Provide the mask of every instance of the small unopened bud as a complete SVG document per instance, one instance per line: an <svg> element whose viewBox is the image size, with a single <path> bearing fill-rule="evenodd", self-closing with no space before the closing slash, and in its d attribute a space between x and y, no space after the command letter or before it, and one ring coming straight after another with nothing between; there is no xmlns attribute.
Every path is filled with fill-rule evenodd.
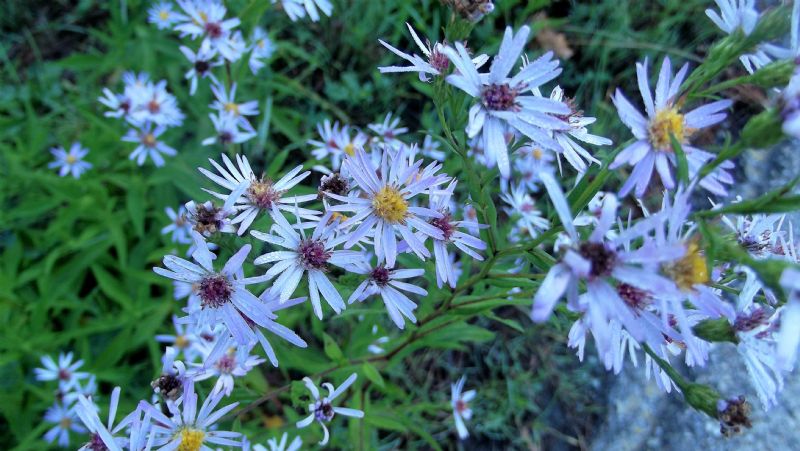
<svg viewBox="0 0 800 451"><path fill-rule="evenodd" d="M720 431L726 438L741 433L744 428L751 428L752 426L749 416L751 409L750 405L745 399L743 395L738 397L727 400L719 400L717 408L720 425Z"/></svg>
<svg viewBox="0 0 800 451"><path fill-rule="evenodd" d="M691 383L682 388L684 391L684 397L689 405L713 418L718 418L718 403L721 398L718 392L711 387L707 385L696 383Z"/></svg>
<svg viewBox="0 0 800 451"><path fill-rule="evenodd" d="M725 318L716 319L704 320L695 325L692 329L695 335L703 340L711 342L730 342L735 344L739 342L735 330Z"/></svg>

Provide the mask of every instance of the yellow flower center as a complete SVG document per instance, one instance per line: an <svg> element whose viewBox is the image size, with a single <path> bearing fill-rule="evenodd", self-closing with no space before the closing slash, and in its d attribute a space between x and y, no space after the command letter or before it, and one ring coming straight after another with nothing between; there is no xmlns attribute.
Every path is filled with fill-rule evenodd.
<svg viewBox="0 0 800 451"><path fill-rule="evenodd" d="M180 436L181 440L177 450L180 451L199 451L203 442L205 435L204 431L188 428L181 429Z"/></svg>
<svg viewBox="0 0 800 451"><path fill-rule="evenodd" d="M284 423L283 419L279 416L275 415L276 416L266 416L262 418L264 426L268 429L278 429L283 427Z"/></svg>
<svg viewBox="0 0 800 451"><path fill-rule="evenodd" d="M341 222L343 222L350 218L347 217L347 216L339 212L332 212L331 216L328 222L328 224L330 224L337 220Z"/></svg>
<svg viewBox="0 0 800 451"><path fill-rule="evenodd" d="M401 223L406 216L408 208L408 202L402 196L398 190L389 186L385 186L375 195L372 201L372 205L375 212L379 217L390 223Z"/></svg>
<svg viewBox="0 0 800 451"><path fill-rule="evenodd" d="M541 149L537 148L536 148L532 150L532 155L536 160L540 160L541 159L543 155L543 151Z"/></svg>
<svg viewBox="0 0 800 451"><path fill-rule="evenodd" d="M263 49L265 46L266 45L264 40L262 39L258 41L257 44L258 47Z"/></svg>
<svg viewBox="0 0 800 451"><path fill-rule="evenodd" d="M162 21L166 21L169 17L169 11L167 10L161 10L159 13L159 17Z"/></svg>
<svg viewBox="0 0 800 451"><path fill-rule="evenodd" d="M186 348L189 344L189 340L183 335L177 335L174 344L176 348L182 349Z"/></svg>
<svg viewBox="0 0 800 451"><path fill-rule="evenodd" d="M153 147L156 145L157 141L155 136L151 133L146 133L148 134L143 135L141 139L142 143L146 146L149 147Z"/></svg>
<svg viewBox="0 0 800 451"><path fill-rule="evenodd" d="M662 265L662 271L676 283L681 290L685 291L691 291L694 284L706 284L710 279L706 259L703 253L700 249L697 243L693 241L687 245L686 254L680 259L675 262L668 264Z"/></svg>
<svg viewBox="0 0 800 451"><path fill-rule="evenodd" d="M77 163L77 158L73 155L67 155L66 160L67 163L70 164L74 164L76 161Z"/></svg>
<svg viewBox="0 0 800 451"><path fill-rule="evenodd" d="M685 128L684 116L678 112L676 108L666 108L657 112L656 117L651 120L648 129L649 138L652 146L657 150L668 151L672 150L670 135L674 135L679 143L683 143L692 130Z"/></svg>
<svg viewBox="0 0 800 451"><path fill-rule="evenodd" d="M70 428L72 424L72 420L70 418L66 417L62 418L59 422L59 427L62 429L68 429Z"/></svg>
<svg viewBox="0 0 800 451"><path fill-rule="evenodd" d="M350 156L354 156L355 148L354 144L352 143L348 143L343 149L346 154Z"/></svg>
<svg viewBox="0 0 800 451"><path fill-rule="evenodd" d="M227 112L231 113L236 116L240 115L239 114L239 105L235 103L231 102L224 104L224 110Z"/></svg>

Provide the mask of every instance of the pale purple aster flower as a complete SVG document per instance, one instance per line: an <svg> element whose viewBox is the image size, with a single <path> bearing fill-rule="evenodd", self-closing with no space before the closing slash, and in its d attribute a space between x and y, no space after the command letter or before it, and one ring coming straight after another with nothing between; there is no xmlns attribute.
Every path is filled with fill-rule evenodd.
<svg viewBox="0 0 800 451"><path fill-rule="evenodd" d="M694 177L706 162L713 159L714 155L689 144L691 136L697 131L714 125L724 120L726 116L725 110L733 104L731 100L720 100L696 108L686 113L680 113L680 89L688 70L688 64L683 65L673 80L670 59L664 58L655 89L655 100L651 93L648 78L647 58L643 63L637 63L637 79L647 115L647 119L628 101L618 88L612 100L622 121L631 129L636 141L620 152L609 167L614 169L627 164L635 167L620 191L620 196L625 196L635 188L635 196L642 197L650 184L653 170L657 171L663 185L667 189L674 189L676 185L673 175L673 169L677 164L670 137L674 136L681 145L686 155L689 177ZM733 162L726 161L699 182L700 186L717 195L725 195L727 191L724 185L733 183L733 178L726 170L733 168Z"/></svg>
<svg viewBox="0 0 800 451"><path fill-rule="evenodd" d="M369 138L358 130L353 138L347 125L340 126L338 122L331 124L330 120L326 120L316 125L320 140L309 140L306 142L314 148L310 151L314 157L320 161L330 157L330 167L335 171L341 170L341 161L348 155L352 156L356 149L363 149Z"/></svg>
<svg viewBox="0 0 800 451"><path fill-rule="evenodd" d="M165 211L171 222L171 223L161 229L161 235L171 234L171 238L172 242L182 244L187 244L191 243L190 233L192 228L187 219L187 211L185 206L182 205L178 207L177 213L172 207L166 207Z"/></svg>
<svg viewBox="0 0 800 451"><path fill-rule="evenodd" d="M258 239L286 249L284 250L269 252L256 258L254 264L273 263L264 275L266 281L277 277L270 290L273 294L278 295L282 302L287 302L306 273L310 298L315 313L319 320L323 318L320 296L338 313L345 309L344 301L338 291L330 281L326 273L331 265L348 268L363 259L361 252L335 249L347 238L335 236L336 221L331 220L332 214L328 211L316 224L310 237L306 237L304 230L297 231L283 216L275 205L271 214L275 222L271 228L269 234L251 230L251 235Z"/></svg>
<svg viewBox="0 0 800 451"><path fill-rule="evenodd" d="M237 212L233 205L247 189L248 184L242 183L233 189L231 194L227 196L222 207L215 207L211 201L207 201L201 204L197 204L193 201L190 201L185 204L186 212L186 217L193 230L198 232L204 236L208 237L218 232L225 233L234 233L236 230L231 221L230 216Z"/></svg>
<svg viewBox="0 0 800 451"><path fill-rule="evenodd" d="M92 164L82 160L88 154L89 150L84 148L80 143L76 142L71 145L69 152L65 151L61 146L50 149L51 154L55 157L55 161L48 164L49 169L59 168L59 176L63 177L70 174L77 180L83 173L92 167Z"/></svg>
<svg viewBox="0 0 800 451"><path fill-rule="evenodd" d="M225 167L210 159L208 159L219 175L203 168L198 168L201 173L220 186L232 192L228 195L209 190L204 190L228 204L233 199L232 206L239 213L232 219L231 224L239 224L237 232L240 236L250 227L260 212L267 212L273 216L273 206L280 210L292 213L303 219L315 221L319 215L317 211L297 207L298 204L316 200L317 194L290 196L285 195L309 175L310 171L302 172L302 165L296 167L287 173L275 183L264 176L258 177L252 169L247 158L238 154L236 156L236 165L223 153L221 157ZM240 192L241 185L245 187L244 192Z"/></svg>
<svg viewBox="0 0 800 451"><path fill-rule="evenodd" d="M199 311L191 314L196 325L211 326L223 323L239 345L249 345L257 340L252 323L271 331L279 330L285 332L289 330L273 321L276 317L268 307L257 297L247 290L247 285L263 282L264 277L246 278L242 277L242 266L251 249L249 244L245 245L229 259L220 271L215 270L212 263L216 256L209 251L204 239L198 232L192 232L197 248L192 255L197 264L172 255L164 256L163 263L167 268L154 267L154 271L158 274L172 279L195 284L197 294L201 300L203 308Z"/></svg>
<svg viewBox="0 0 800 451"><path fill-rule="evenodd" d="M321 397L319 390L310 378L304 377L303 381L313 397L314 402L308 405L309 416L295 424L297 428L304 428L316 421L322 426L324 433L323 440L318 443L323 446L329 442L329 431L326 424L332 420L337 413L341 415L357 418L364 418L364 412L360 410L349 408L332 406L332 402L349 388L357 378L357 374L353 373L339 387L335 387L330 383L323 383L322 386L328 390L328 395Z"/></svg>
<svg viewBox="0 0 800 451"><path fill-rule="evenodd" d="M189 17L186 21L176 26L175 30L180 32L180 37L191 36L193 40L202 36L204 41L208 41L224 58L230 61L234 61L242 55L230 45L228 38L234 28L240 24L238 17L225 20L226 8L220 0L207 0L200 2L188 0L178 0L179 5Z"/></svg>
<svg viewBox="0 0 800 451"><path fill-rule="evenodd" d="M791 78L789 83L782 93L784 104L782 115L783 120L782 129L785 134L800 139L800 71L796 71ZM794 6L800 5L800 2L796 2Z"/></svg>
<svg viewBox="0 0 800 451"><path fill-rule="evenodd" d="M737 307L736 319L731 324L738 339L737 350L745 364L752 384L765 410L777 404L777 395L784 387L783 371L777 355L777 343L774 332L778 330L779 311L775 312L768 308L754 303L753 298L756 292L742 290Z"/></svg>
<svg viewBox="0 0 800 451"><path fill-rule="evenodd" d="M129 435L127 448L131 451L148 451L152 448L155 435L150 433L151 425L151 414L145 411L137 407L128 417L130 421Z"/></svg>
<svg viewBox="0 0 800 451"><path fill-rule="evenodd" d="M130 89L132 102L130 113L126 119L133 124L149 122L159 125L163 125L169 127L179 126L183 124L184 115L181 111L175 97L166 90L167 83L166 80L162 80L157 83L148 82L143 86ZM125 91L129 91L127 85Z"/></svg>
<svg viewBox="0 0 800 451"><path fill-rule="evenodd" d="M562 154L567 162L580 173L586 172L587 167L586 161L600 165L600 161L593 157L591 153L578 143L581 142L599 146L612 145L612 140L596 135L590 134L586 127L594 123L596 118L583 115L583 111L577 109L573 100L565 97L562 89L557 85L550 94L550 99L558 102L565 103L570 109L570 113L561 117L569 124L569 128L565 130L553 130L553 137L558 143L560 148L555 151L558 157L559 170L561 167L561 158Z"/></svg>
<svg viewBox="0 0 800 451"><path fill-rule="evenodd" d="M444 151L440 150L441 144L438 140L429 135L425 135L423 142L419 148L420 153L424 156L438 161L444 161L447 155Z"/></svg>
<svg viewBox="0 0 800 451"><path fill-rule="evenodd" d="M400 329L404 329L405 323L404 317L409 319L412 323L416 323L416 318L414 314L417 305L402 292L404 291L422 296L427 296L427 290L402 280L421 276L425 273L423 269L395 269L381 265L369 269L360 267L352 268L352 272L368 275L368 278L361 282L353 292L348 300L348 304L358 301L363 301L373 295L380 295L392 320Z"/></svg>
<svg viewBox="0 0 800 451"><path fill-rule="evenodd" d="M79 396L84 396L90 398L96 394L97 390L96 375L90 375L83 383L79 380L75 382L72 386L68 387L66 391L59 387L56 398L62 401L66 405L72 405L77 401Z"/></svg>
<svg viewBox="0 0 800 451"><path fill-rule="evenodd" d="M428 75L439 76L448 72L450 65L450 61L443 51L447 43L437 43L432 44L427 40L424 44L410 24L406 23L414 41L424 55L425 59L415 54L408 54L399 50L379 38L379 42L386 48L396 55L411 63L411 66L393 66L379 67L380 73L418 72L419 79L424 82L428 82L432 80ZM478 69L488 60L488 56L484 54L471 59Z"/></svg>
<svg viewBox="0 0 800 451"><path fill-rule="evenodd" d="M132 100L127 94L119 94L113 93L109 88L103 88L103 96L98 97L98 101L111 110L104 112L105 117L119 118L129 114L132 104Z"/></svg>
<svg viewBox="0 0 800 451"><path fill-rule="evenodd" d="M453 411L453 415L459 439L464 440L470 436L465 424L465 420L468 421L472 418L472 411L468 404L476 397L476 390L463 391L466 380L466 376L462 376L455 384L451 384L451 404Z"/></svg>
<svg viewBox="0 0 800 451"><path fill-rule="evenodd" d="M199 345L202 339L198 335L193 325L181 322L177 316L173 315L172 319L175 335L169 335L161 334L155 335L155 340L160 343L165 343L183 353L187 361L194 361L201 353ZM191 291L191 285L189 284L190 289Z"/></svg>
<svg viewBox="0 0 800 451"><path fill-rule="evenodd" d="M516 151L517 157L514 162L514 168L519 177L519 184L525 186L529 192L538 192L541 185L540 173L553 173L554 152L544 151L540 148L536 148L530 145L525 145Z"/></svg>
<svg viewBox="0 0 800 451"><path fill-rule="evenodd" d="M384 143L393 147L402 144L397 137L408 132L408 127L400 127L400 118L395 116L390 112L384 118L383 122L369 124L368 128L374 132Z"/></svg>
<svg viewBox="0 0 800 451"><path fill-rule="evenodd" d="M437 286L441 288L446 282L452 289L456 287L457 277L455 273L456 268L447 249L449 243L474 259L483 262L483 257L476 250L486 250L486 244L479 238L459 230L459 228L467 228L463 221L454 220L449 204L456 187L457 182L454 178L445 189L429 193L429 205L432 210L437 211L443 216L429 220L430 224L442 231L443 239L432 238L437 280ZM423 241L427 238L423 233L417 233L418 237ZM476 227L474 224L470 224L470 228ZM477 225L480 229L483 225Z"/></svg>
<svg viewBox="0 0 800 451"><path fill-rule="evenodd" d="M131 129L122 137L122 141L129 142L138 143L138 145L130 155L128 159L136 160L138 166L142 166L149 156L157 168L164 165L165 161L162 155L175 156L177 153L175 149L169 146L158 138L168 129L162 125L154 126L152 123L146 122L139 125L138 129Z"/></svg>
<svg viewBox="0 0 800 451"><path fill-rule="evenodd" d="M198 398L194 388L194 383L190 381L185 384L180 409L174 405L168 404L170 416L165 415L162 411L144 400L140 402L139 409L150 415L153 421L150 432L155 435L152 445L165 450L194 450L209 451L213 449L210 445L241 447L241 434L236 432L218 430L215 423L237 406L238 402L227 405L215 411L216 407L225 394L220 392L208 396L198 410L197 404Z"/></svg>
<svg viewBox="0 0 800 451"><path fill-rule="evenodd" d="M67 391L82 379L89 377L89 373L76 371L84 364L83 360L78 360L73 363L73 352L67 353L60 353L57 364L52 357L48 355L41 357L41 362L44 368L35 368L34 373L37 380L42 381L58 381L59 386L63 391Z"/></svg>
<svg viewBox="0 0 800 451"><path fill-rule="evenodd" d="M330 197L343 203L330 206L328 211L346 211L355 213L344 222L342 226L358 225L348 238L345 248L351 247L360 241L371 232L374 237L375 254L380 262L385 260L388 266L394 266L398 252L396 234L400 235L412 251L422 259L431 255L422 242L414 235L414 229L435 239L444 239L442 232L429 224L428 220L442 217L441 213L427 208L413 206L409 202L417 195L448 180L446 176L434 175L442 166L435 161L421 170L422 160L414 161L385 148L382 156L379 170L368 160L364 151L358 149L354 156L346 159L343 164L343 168L363 192L363 196L354 194L347 196L325 193Z"/></svg>
<svg viewBox="0 0 800 451"><path fill-rule="evenodd" d="M302 439L297 435L290 443L288 440L288 433L284 432L279 441L275 438L270 438L267 443L268 449L260 444L253 445L253 451L299 451L302 445Z"/></svg>
<svg viewBox="0 0 800 451"><path fill-rule="evenodd" d="M200 381L214 377L218 378L212 390L212 395L221 392L229 397L234 387L234 378L245 376L251 369L267 360L250 354L251 346L240 346L237 348L234 343L226 343L221 347L226 348L223 352L221 356L215 358L210 365L204 365L190 372L194 381Z"/></svg>
<svg viewBox="0 0 800 451"><path fill-rule="evenodd" d="M248 61L248 65L251 71L255 75L267 64L263 61L270 59L276 50L276 45L269 37L266 32L262 27L255 27L251 36L250 57Z"/></svg>
<svg viewBox="0 0 800 451"><path fill-rule="evenodd" d="M568 130L570 124L552 115L567 115L572 112L567 105L550 99L532 95L522 95L526 91L532 90L556 77L561 71L558 67L558 61L552 59L552 51L523 67L514 77L507 77L523 50L530 31L529 27L525 26L515 36L510 26L506 29L498 54L493 60L489 74L479 74L475 65L463 44L456 42L455 49L448 47L443 50L458 71L446 78L448 82L479 100L470 108L467 135L471 138L481 134L482 146L490 165L497 164L503 178L510 178L510 166L505 133L511 129L519 131L539 146L555 151L561 150L560 146L549 134L555 130Z"/></svg>
<svg viewBox="0 0 800 451"><path fill-rule="evenodd" d="M180 46L179 49L191 64L192 66L185 74L184 78L190 81L190 95L194 95L197 88L199 78L209 78L213 84L220 83L212 71L213 68L224 64L218 57L216 49L212 47L208 41L204 41L196 52L185 46Z"/></svg>
<svg viewBox="0 0 800 451"><path fill-rule="evenodd" d="M236 103L235 98L237 87L236 83L232 84L230 90L218 83L211 84L211 89L216 99L209 107L217 111L222 115L225 114L232 116L243 129L253 131L253 128L245 116L250 116L259 115L258 102L254 100L241 103Z"/></svg>
<svg viewBox="0 0 800 451"><path fill-rule="evenodd" d="M173 24L187 20L186 16L178 12L173 10L173 4L168 1L160 1L152 5L148 10L148 22L156 25L158 29L162 30L171 28Z"/></svg>
<svg viewBox="0 0 800 451"><path fill-rule="evenodd" d="M308 15L313 22L319 21L320 17L320 12L326 16L330 17L333 9L332 3L328 0L280 0L282 7L292 21L295 21ZM278 0L272 0L274 5Z"/></svg>
<svg viewBox="0 0 800 451"><path fill-rule="evenodd" d="M86 430L80 425L78 417L73 408L64 405L57 402L45 412L44 418L45 422L56 424L44 434L44 438L48 443L52 443L57 440L59 447L66 447L70 446L69 433L71 431L81 434L86 433Z"/></svg>
<svg viewBox="0 0 800 451"><path fill-rule="evenodd" d="M535 238L542 232L548 230L550 227L549 221L544 217L533 199L527 192L523 185L512 186L510 192L506 192L501 195L501 199L510 207L504 208L508 216L517 217L517 223L530 237Z"/></svg>
<svg viewBox="0 0 800 451"><path fill-rule="evenodd" d="M233 144L239 144L247 141L256 136L256 132L254 131L240 129L240 125L239 120L232 116L227 114L216 115L212 113L209 116L214 126L216 134L203 140L202 144L206 146L218 143L224 147Z"/></svg>
<svg viewBox="0 0 800 451"><path fill-rule="evenodd" d="M75 411L87 429L91 439L81 447L78 451L93 451L97 450L118 451L122 451L123 447L127 447L129 440L125 437L115 437L114 435L124 428L132 419L132 417L126 418L115 427L114 422L116 416L120 393L120 387L115 387L112 392L109 406L107 423L104 424L100 419L97 412L97 406L89 399L82 395L78 397L78 403L75 407Z"/></svg>

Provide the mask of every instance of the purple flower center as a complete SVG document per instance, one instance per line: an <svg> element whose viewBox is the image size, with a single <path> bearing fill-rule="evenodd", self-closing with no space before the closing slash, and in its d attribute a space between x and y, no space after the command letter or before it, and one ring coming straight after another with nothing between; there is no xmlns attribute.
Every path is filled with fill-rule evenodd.
<svg viewBox="0 0 800 451"><path fill-rule="evenodd" d="M213 274L202 279L199 285L198 294L201 299L203 307L207 307L216 308L221 306L230 301L231 296L233 292L233 288L228 278L220 274Z"/></svg>
<svg viewBox="0 0 800 451"><path fill-rule="evenodd" d="M733 326L736 331L743 332L750 331L762 325L766 324L768 317L767 312L762 308L757 308L749 314L740 313L736 318Z"/></svg>
<svg viewBox="0 0 800 451"><path fill-rule="evenodd" d="M620 283L617 287L618 296L630 307L636 310L640 310L649 305L651 301L651 297L649 293L626 283Z"/></svg>
<svg viewBox="0 0 800 451"><path fill-rule="evenodd" d="M152 99L152 100L148 102L147 107L148 111L152 114L156 114L160 112L160 103L154 99Z"/></svg>
<svg viewBox="0 0 800 451"><path fill-rule="evenodd" d="M247 191L247 198L257 207L263 210L270 209L274 202L278 201L281 198L284 191L275 190L272 182L264 179L251 183L251 184Z"/></svg>
<svg viewBox="0 0 800 451"><path fill-rule="evenodd" d="M579 252L581 256L588 260L591 264L590 273L592 277L600 277L610 275L615 266L617 259L616 253L601 243L585 242L580 245Z"/></svg>
<svg viewBox="0 0 800 451"><path fill-rule="evenodd" d="M429 64L441 74L445 74L449 67L450 61L448 57L443 53L437 50L437 46L433 46L433 49L429 58Z"/></svg>
<svg viewBox="0 0 800 451"><path fill-rule="evenodd" d="M449 212L444 212L442 217L433 219L430 222L433 226L439 229L443 233L444 237L443 241L449 241L451 237L455 231L455 226L451 222L451 216Z"/></svg>
<svg viewBox="0 0 800 451"><path fill-rule="evenodd" d="M203 75L210 69L210 65L207 61L199 60L195 62L194 66L195 70L198 74Z"/></svg>
<svg viewBox="0 0 800 451"><path fill-rule="evenodd" d="M379 286L383 286L387 285L390 279L390 272L386 267L380 266L373 269L370 274L370 278Z"/></svg>
<svg viewBox="0 0 800 451"><path fill-rule="evenodd" d="M316 420L321 422L323 421L328 422L332 420L335 414L333 407L330 402L328 402L326 398L322 400L317 402L314 413Z"/></svg>
<svg viewBox="0 0 800 451"><path fill-rule="evenodd" d="M207 22L204 28L207 35L213 39L216 39L222 36L223 30L219 23L211 22Z"/></svg>
<svg viewBox="0 0 800 451"><path fill-rule="evenodd" d="M331 253L326 250L323 241L312 239L305 239L300 242L297 251L301 265L307 269L313 269L324 270L331 255Z"/></svg>
<svg viewBox="0 0 800 451"><path fill-rule="evenodd" d="M233 142L233 135L230 131L224 130L219 133L219 142L224 145L229 144Z"/></svg>
<svg viewBox="0 0 800 451"><path fill-rule="evenodd" d="M229 355L227 354L220 358L216 365L220 372L225 373L230 373L234 370L236 365L236 361L235 356Z"/></svg>
<svg viewBox="0 0 800 451"><path fill-rule="evenodd" d="M507 84L492 84L484 88L482 94L482 99L484 104L489 110L500 111L519 111L520 107L516 102L516 98L519 93L518 89L512 88Z"/></svg>
<svg viewBox="0 0 800 451"><path fill-rule="evenodd" d="M60 380L67 381L71 379L71 372L67 369L59 369L58 373L58 377Z"/></svg>
<svg viewBox="0 0 800 451"><path fill-rule="evenodd" d="M98 433L93 433L90 441L86 444L86 448L93 451L108 451L107 447Z"/></svg>

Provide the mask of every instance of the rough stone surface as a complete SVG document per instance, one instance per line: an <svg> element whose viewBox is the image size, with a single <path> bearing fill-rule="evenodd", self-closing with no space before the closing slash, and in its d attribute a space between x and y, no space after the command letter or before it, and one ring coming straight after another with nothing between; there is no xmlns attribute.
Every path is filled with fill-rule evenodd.
<svg viewBox="0 0 800 451"><path fill-rule="evenodd" d="M592 444L593 450L646 450L650 449L701 450L800 450L800 371L786 376L784 391L779 395L779 405L765 412L753 389L745 367L733 345L719 344L710 355L710 360L705 367L691 370L679 369L691 379L711 385L726 397L735 397L743 393L752 405L752 427L743 434L727 439L719 433L719 423L690 408L684 403L680 394L663 394L654 382L645 379L644 370L630 365L617 377L609 377L608 414L604 424ZM782 185L800 173L800 142L787 141L767 150L751 150L741 156L738 163L740 171L736 179L745 181L735 185L731 192L746 199L756 197ZM800 231L800 213L793 213L787 217L795 226L795 237Z"/></svg>

